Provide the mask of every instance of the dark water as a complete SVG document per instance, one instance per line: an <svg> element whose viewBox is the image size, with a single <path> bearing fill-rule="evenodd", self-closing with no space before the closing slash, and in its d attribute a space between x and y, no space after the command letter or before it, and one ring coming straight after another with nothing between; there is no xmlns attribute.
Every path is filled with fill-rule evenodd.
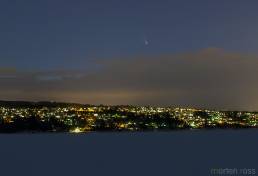
<svg viewBox="0 0 258 176"><path fill-rule="evenodd" d="M7 176L17 175L32 176L50 176L87 175L91 176L98 175L125 176L146 175L150 176L155 175L159 176L162 175L168 176L193 175L199 176L204 175L210 175L210 169L215 168L238 168L236 169L249 168L256 169L256 174L258 171L258 130L200 130L195 131L153 132L145 133L92 133L79 135L65 134L30 134L0 135L0 175Z"/></svg>

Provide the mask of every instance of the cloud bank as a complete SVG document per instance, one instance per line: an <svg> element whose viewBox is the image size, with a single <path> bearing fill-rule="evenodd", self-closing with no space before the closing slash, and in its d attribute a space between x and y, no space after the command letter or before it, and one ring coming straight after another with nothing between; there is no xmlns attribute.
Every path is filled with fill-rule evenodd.
<svg viewBox="0 0 258 176"><path fill-rule="evenodd" d="M139 57L127 59L118 59L100 60L96 61L99 69L89 71L85 70L76 71L66 70L57 70L49 72L31 72L27 71L5 72L0 72L0 99L11 100L31 100L35 101L48 100L98 104L123 104L144 105L167 106L180 106L219 109L258 110L258 58L255 56L237 53L230 53L220 49L212 48L208 48L196 52L173 55L169 55L148 57Z"/></svg>

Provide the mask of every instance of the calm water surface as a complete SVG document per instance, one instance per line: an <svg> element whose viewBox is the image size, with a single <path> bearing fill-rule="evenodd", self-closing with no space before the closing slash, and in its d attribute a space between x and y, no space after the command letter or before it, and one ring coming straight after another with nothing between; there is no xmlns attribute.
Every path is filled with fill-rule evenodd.
<svg viewBox="0 0 258 176"><path fill-rule="evenodd" d="M124 176L147 175L167 176L194 175L198 176L205 175L210 175L210 169L217 168L234 168L241 169L245 168L256 169L256 174L258 171L258 130L253 129L251 130L195 130L185 131L134 133L105 133L69 134L9 134L0 135L0 175L7 176L17 175L32 176L47 176L90 175L88 176L101 175Z"/></svg>

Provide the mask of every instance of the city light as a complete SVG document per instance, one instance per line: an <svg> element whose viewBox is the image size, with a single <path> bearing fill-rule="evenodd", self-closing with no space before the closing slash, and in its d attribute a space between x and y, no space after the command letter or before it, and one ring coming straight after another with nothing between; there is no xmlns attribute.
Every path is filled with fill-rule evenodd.
<svg viewBox="0 0 258 176"><path fill-rule="evenodd" d="M80 133L84 131L81 131L81 129L77 127L78 128L76 128L73 130L69 132L73 133Z"/></svg>
<svg viewBox="0 0 258 176"><path fill-rule="evenodd" d="M56 103L54 107L51 103L47 106L37 106L33 103L23 107L18 106L16 107L0 106L0 132L22 132L26 131L53 132L59 132L80 133L92 131L125 131L164 130L187 129L222 128L258 128L258 112L241 112L206 110L186 108L174 108L129 106L107 106L103 105L99 106L90 105L80 105L74 106L69 104L60 106Z"/></svg>

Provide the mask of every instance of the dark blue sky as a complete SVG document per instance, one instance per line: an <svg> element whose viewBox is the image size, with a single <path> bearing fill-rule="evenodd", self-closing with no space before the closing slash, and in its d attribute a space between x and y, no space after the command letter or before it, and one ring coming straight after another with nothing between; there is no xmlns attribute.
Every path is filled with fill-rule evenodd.
<svg viewBox="0 0 258 176"><path fill-rule="evenodd" d="M166 0L79 0L75 1L67 0L46 0L42 1L28 0L21 1L7 0L0 0L0 56L1 60L0 71L0 99L11 100L31 100L36 101L43 100L66 101L100 104L128 104L170 106L189 106L225 109L239 109L258 110L258 79L253 75L258 75L258 41L258 1L230 0L225 1L203 0L180 0L176 1Z"/></svg>
<svg viewBox="0 0 258 176"><path fill-rule="evenodd" d="M258 26L257 22L258 14L257 8L258 2L237 0L231 1L217 1L197 0L193 1L147 0L116 0L118 1L90 0L85 1L51 0L40 1L28 0L25 1L5 0L0 1L0 51L1 65L23 69L33 68L37 69L82 68L82 65L87 65L89 60L93 60L97 58L112 58L117 57L122 58L141 55L154 55L187 52L212 47L222 48L231 51L236 51L253 53L257 53L258 45ZM145 45L145 40L149 41L149 45Z"/></svg>

